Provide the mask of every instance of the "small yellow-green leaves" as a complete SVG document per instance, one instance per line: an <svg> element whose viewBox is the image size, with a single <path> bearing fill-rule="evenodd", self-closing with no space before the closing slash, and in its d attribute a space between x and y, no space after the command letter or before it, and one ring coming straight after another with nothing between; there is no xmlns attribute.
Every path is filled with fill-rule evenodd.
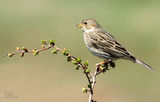
<svg viewBox="0 0 160 102"><path fill-rule="evenodd" d="M80 63L81 63L81 59L79 58L77 58L77 62Z"/></svg>
<svg viewBox="0 0 160 102"><path fill-rule="evenodd" d="M86 71L86 73L90 73L90 69L87 68Z"/></svg>
<svg viewBox="0 0 160 102"><path fill-rule="evenodd" d="M76 65L78 64L77 60L72 60L72 63Z"/></svg>
<svg viewBox="0 0 160 102"><path fill-rule="evenodd" d="M41 40L41 44L47 44L46 40Z"/></svg>
<svg viewBox="0 0 160 102"><path fill-rule="evenodd" d="M81 63L81 59L80 58L76 58L78 59L72 60L72 63L76 65L80 63Z"/></svg>
<svg viewBox="0 0 160 102"><path fill-rule="evenodd" d="M53 46L55 45L55 41L53 40L49 40L49 44Z"/></svg>
<svg viewBox="0 0 160 102"><path fill-rule="evenodd" d="M57 50L55 49L53 49L52 52L52 54L57 54Z"/></svg>
<svg viewBox="0 0 160 102"><path fill-rule="evenodd" d="M62 52L64 56L68 56L69 54L68 50L66 49L65 48Z"/></svg>
<svg viewBox="0 0 160 102"><path fill-rule="evenodd" d="M10 53L9 52L8 57L11 57L15 54Z"/></svg>
<svg viewBox="0 0 160 102"><path fill-rule="evenodd" d="M28 49L26 47L22 47L22 51L23 50L26 52L28 52Z"/></svg>
<svg viewBox="0 0 160 102"><path fill-rule="evenodd" d="M39 55L37 54L40 52L35 49L33 49L33 55L35 56Z"/></svg>
<svg viewBox="0 0 160 102"><path fill-rule="evenodd" d="M41 48L44 49L46 47L43 45L41 45Z"/></svg>
<svg viewBox="0 0 160 102"><path fill-rule="evenodd" d="M36 51L32 54L35 56L37 56L39 52L37 51Z"/></svg>
<svg viewBox="0 0 160 102"><path fill-rule="evenodd" d="M90 84L88 84L88 88L91 88L93 86Z"/></svg>
<svg viewBox="0 0 160 102"><path fill-rule="evenodd" d="M87 88L85 86L83 89L82 87L82 92L85 93L87 93Z"/></svg>
<svg viewBox="0 0 160 102"><path fill-rule="evenodd" d="M87 61L85 61L84 64L86 66L88 66L89 62Z"/></svg>

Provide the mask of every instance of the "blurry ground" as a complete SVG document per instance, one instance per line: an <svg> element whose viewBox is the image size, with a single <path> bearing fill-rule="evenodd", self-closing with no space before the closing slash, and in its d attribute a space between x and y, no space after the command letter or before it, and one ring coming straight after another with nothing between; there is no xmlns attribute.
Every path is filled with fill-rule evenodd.
<svg viewBox="0 0 160 102"><path fill-rule="evenodd" d="M39 47L41 38L47 40L52 39L56 40L56 44L62 48L68 48L73 55L80 57L84 60L89 60L91 70L96 63L102 60L90 54L84 44L81 31L74 26L84 18L94 18L106 29L113 35L135 55L139 58L145 61L152 66L155 67L156 72L152 73L141 66L128 61L120 60L116 62L116 68L111 70L104 74L97 77L97 83L95 89L95 98L100 102L159 102L160 90L160 82L159 80L160 74L159 70L160 66L159 61L160 53L159 55L160 49L159 45L160 43L160 12L160 2L155 0L141 0L137 1L129 0L78 0L80 1L72 0L0 0L0 54L14 50L16 46L26 46L30 49ZM74 66L66 61L64 57L60 55L51 55L50 51L46 51L35 57L31 55L26 55L23 59L18 56L7 58L0 57L0 102L72 102L87 102L88 98L87 94L82 94L81 90L87 83L86 79L82 72L74 70Z"/></svg>

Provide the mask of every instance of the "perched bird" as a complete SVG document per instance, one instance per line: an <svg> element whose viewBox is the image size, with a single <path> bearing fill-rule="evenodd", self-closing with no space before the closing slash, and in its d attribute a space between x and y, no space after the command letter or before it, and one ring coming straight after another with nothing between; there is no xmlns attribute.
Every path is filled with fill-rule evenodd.
<svg viewBox="0 0 160 102"><path fill-rule="evenodd" d="M142 65L148 69L152 71L154 71L154 69L152 67L140 60L135 57L127 50L118 42L117 41L110 33L103 29L97 21L93 19L89 18L84 20L83 20L78 24L77 25L78 28L82 28L81 29L83 33L84 39L84 43L85 41L86 46L92 54L99 57L104 59L104 62L117 60L118 59L125 59Z"/></svg>

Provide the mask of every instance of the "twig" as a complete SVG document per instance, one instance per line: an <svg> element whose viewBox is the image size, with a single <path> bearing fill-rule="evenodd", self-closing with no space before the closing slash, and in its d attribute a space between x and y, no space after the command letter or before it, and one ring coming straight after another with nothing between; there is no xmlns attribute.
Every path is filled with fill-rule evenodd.
<svg viewBox="0 0 160 102"><path fill-rule="evenodd" d="M67 49L62 49L56 46L54 41L53 40L49 40L49 43L46 42L46 40L41 40L42 45L40 49L36 50L37 49L34 49L30 51L25 47L21 47L23 48L21 50L18 46L16 49L18 51L11 53L9 53L2 56L6 56L11 57L15 55L20 54L22 58L25 54L30 53L31 53L35 56L36 56L40 53L42 52L50 49L53 48L52 53L54 54L58 54L56 53L60 52L65 56L67 56L67 61L70 62L71 62L77 66L76 69L78 70L80 68L82 69L86 77L89 84L88 83L88 88L86 87L83 88L82 91L87 93L88 91L89 93L89 98L88 102L95 102L97 101L93 100L94 89L96 82L96 76L103 72L104 73L107 69L108 71L108 66L114 67L115 65L115 63L113 62L108 62L103 65L101 65L97 67L96 68L94 74L91 73L89 68L88 67L88 61L85 61L82 65L81 59L79 58L77 58L73 56L69 53Z"/></svg>

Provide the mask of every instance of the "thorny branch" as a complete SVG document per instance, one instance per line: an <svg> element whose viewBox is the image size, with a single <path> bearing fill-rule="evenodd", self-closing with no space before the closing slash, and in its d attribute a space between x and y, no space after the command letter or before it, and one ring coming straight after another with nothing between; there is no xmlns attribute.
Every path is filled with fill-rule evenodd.
<svg viewBox="0 0 160 102"><path fill-rule="evenodd" d="M60 52L65 56L67 57L67 61L70 62L72 62L75 66L76 64L76 69L77 71L80 67L81 68L86 76L87 79L89 84L88 85L87 87L82 88L82 92L85 93L89 92L89 98L88 102L98 102L94 100L93 99L94 89L96 82L96 76L100 74L101 73L103 73L107 71L105 70L109 70L108 66L115 67L115 63L111 61L105 62L103 64L96 66L94 74L91 73L89 68L88 67L88 61L85 61L83 64L80 58L77 58L73 56L69 53L67 49L62 49L56 46L54 40L49 40L49 42L48 44L46 40L41 40L42 45L40 49L34 49L30 51L25 47L21 47L23 48L21 50L18 46L16 49L16 52L6 54L2 55L5 57L6 56L11 57L15 55L20 54L22 58L25 54L30 53L31 53L35 56L37 56L39 53L49 49L53 48L52 51L53 54L58 54L56 53Z"/></svg>

